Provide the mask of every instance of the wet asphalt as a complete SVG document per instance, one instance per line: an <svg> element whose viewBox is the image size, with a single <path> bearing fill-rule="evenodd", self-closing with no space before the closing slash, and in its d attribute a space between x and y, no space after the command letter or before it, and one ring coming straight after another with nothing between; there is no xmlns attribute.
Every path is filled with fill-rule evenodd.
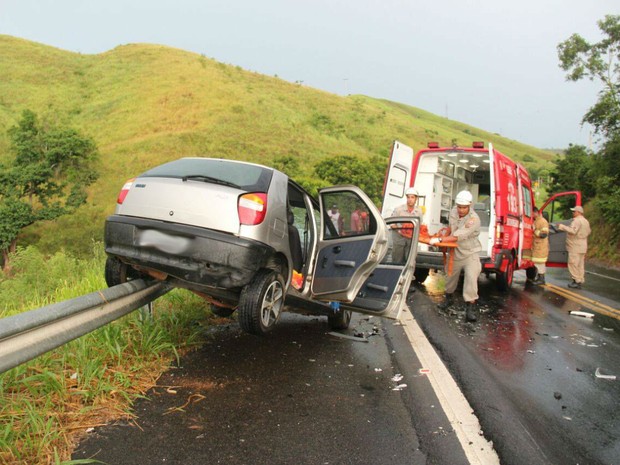
<svg viewBox="0 0 620 465"><path fill-rule="evenodd" d="M556 293L547 288L528 284L522 271L516 274L512 290L507 295L496 292L494 279L481 276L479 281L482 309L480 319L474 324L464 322L464 313L457 308L442 314L435 309L437 277L430 277L425 284L425 294L417 293L409 302L420 325L456 379L480 420L485 436L493 442L502 464L620 464L620 381L597 378L595 371L620 376L620 321L595 313L592 309ZM618 309L618 287L614 280L589 274L584 289L574 294L610 304ZM565 288L568 281L566 270L553 270L547 273L547 282ZM584 311L595 315L593 319L571 316L569 311Z"/></svg>
<svg viewBox="0 0 620 465"><path fill-rule="evenodd" d="M108 464L162 463L171 464L467 464L466 457L425 376L418 373L420 365L400 327L389 320L356 315L346 335L364 334L369 343L330 336L325 319L287 313L271 335L263 339L242 333L235 322L211 329L202 347L182 358L180 366L170 370L135 408L136 420L97 428L77 449L72 459L92 457ZM620 381L596 378L596 370L620 376L620 321L597 314L591 320L569 315L570 310L593 312L585 306L546 288L527 284L523 272L517 272L512 290L505 295L496 290L494 278L479 277L482 312L478 323L466 323L459 307L443 313L437 310L441 276L432 276L407 300L412 313L458 383L480 421L484 436L492 441L502 464L620 464ZM575 293L619 309L620 282L605 277L606 270L595 270L588 274L585 287ZM566 270L549 270L546 282L565 287L567 280Z"/></svg>
<svg viewBox="0 0 620 465"><path fill-rule="evenodd" d="M272 334L264 338L243 334L235 323L212 329L204 346L182 358L181 365L163 375L146 399L138 401L135 408L135 421L118 423L97 429L79 445L72 459L92 458L114 465L143 463L192 464L466 464L465 456L425 376L420 374L411 350L407 350L402 328L389 321L356 315L346 335L363 334L369 342L341 338L331 335L325 318L309 317L286 313Z"/></svg>

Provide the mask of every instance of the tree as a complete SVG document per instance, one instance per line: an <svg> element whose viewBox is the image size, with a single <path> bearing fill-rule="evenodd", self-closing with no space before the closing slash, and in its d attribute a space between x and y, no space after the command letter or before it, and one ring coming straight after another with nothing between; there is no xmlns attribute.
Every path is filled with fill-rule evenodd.
<svg viewBox="0 0 620 465"><path fill-rule="evenodd" d="M315 173L322 179L333 185L348 184L352 184L359 187L378 205L381 201L383 184L387 162L384 158L377 156L372 157L369 161L357 157L345 155L341 155L323 160L315 166Z"/></svg>
<svg viewBox="0 0 620 465"><path fill-rule="evenodd" d="M607 138L617 133L620 129L620 16L614 15L608 15L597 23L603 35L603 39L599 42L591 44L578 34L574 34L568 39L558 45L558 54L560 61L560 67L567 72L567 80L578 81L585 78L592 80L599 80L603 85L598 101L590 108L582 120L593 125L596 132Z"/></svg>
<svg viewBox="0 0 620 465"><path fill-rule="evenodd" d="M3 270L8 271L10 254L15 251L19 234L24 228L42 220L52 220L73 211L86 202L86 188L98 178L94 166L97 156L97 149L93 140L79 134L76 130L69 128L44 127L39 121L35 113L26 109L15 127L9 129L10 146L15 158L7 164L0 165L0 250L2 250Z"/></svg>
<svg viewBox="0 0 620 465"><path fill-rule="evenodd" d="M550 172L551 181L549 190L552 192L557 192L575 190L580 190L587 197L592 197L595 193L595 189L593 183L594 180L591 175L592 168L592 159L584 146L571 144L566 151L564 156L556 161L555 168Z"/></svg>

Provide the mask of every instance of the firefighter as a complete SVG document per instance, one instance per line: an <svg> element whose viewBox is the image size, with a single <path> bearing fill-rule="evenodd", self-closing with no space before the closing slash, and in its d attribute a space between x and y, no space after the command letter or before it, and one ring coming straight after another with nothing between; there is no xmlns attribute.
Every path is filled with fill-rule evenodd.
<svg viewBox="0 0 620 465"><path fill-rule="evenodd" d="M568 253L568 266L569 272L572 278L572 282L568 284L568 288L580 289L585 280L585 257L587 250L587 238L591 231L590 225L588 221L584 216L584 211L582 206L576 206L570 210L573 212L573 220L569 226L562 224L557 225L557 229L567 232L566 245Z"/></svg>
<svg viewBox="0 0 620 465"><path fill-rule="evenodd" d="M549 241L548 237L549 233L549 226L548 222L539 211L538 208L534 207L534 235L532 249L532 260L536 265L537 271L537 275L533 283L544 285L545 281L546 264L549 252Z"/></svg>
<svg viewBox="0 0 620 465"><path fill-rule="evenodd" d="M466 320L472 322L477 320L478 316L477 302L478 298L478 277L481 271L479 252L482 248L479 238L480 232L480 218L471 207L473 200L472 194L468 191L462 191L457 194L455 201L456 205L450 212L448 228L442 231L444 235L439 237L433 237L430 241L431 246L443 242L456 242L457 246L454 252L453 272L446 278L445 298L438 306L442 311L448 308L454 303L454 293L458 284L461 271L464 271L463 297L466 304Z"/></svg>
<svg viewBox="0 0 620 465"><path fill-rule="evenodd" d="M408 256L411 245L412 236L412 232L410 228L399 227L401 225L391 225L395 230L393 236L392 263L404 263ZM418 191L414 188L409 188L405 191L406 199L406 203L395 208L391 216L396 217L400 216L403 217L419 217L421 222L423 214L421 207L416 205L419 195Z"/></svg>

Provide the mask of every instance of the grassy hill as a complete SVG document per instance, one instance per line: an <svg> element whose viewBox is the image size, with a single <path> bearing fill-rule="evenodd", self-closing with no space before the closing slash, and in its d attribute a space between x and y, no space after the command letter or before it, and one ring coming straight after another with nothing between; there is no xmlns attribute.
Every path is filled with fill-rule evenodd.
<svg viewBox="0 0 620 465"><path fill-rule="evenodd" d="M0 34L0 160L9 157L6 130L15 124L23 109L31 109L45 120L73 127L94 138L101 152L99 181L91 188L90 202L76 214L53 223L30 228L21 243L36 242L46 251L61 247L85 253L91 252L91 241L101 239L105 217L113 211L117 194L125 180L154 165L183 156L210 156L247 160L269 165L275 157L292 156L300 160L302 176L313 176L313 165L327 157L346 154L366 158L377 154L387 159L392 140L398 139L418 150L430 140L469 146L473 140L492 142L498 149L535 170L548 168L555 155L551 152L533 147L406 105L359 95L343 97L221 63L201 55L169 47L144 44L123 45L102 54L83 55Z"/></svg>

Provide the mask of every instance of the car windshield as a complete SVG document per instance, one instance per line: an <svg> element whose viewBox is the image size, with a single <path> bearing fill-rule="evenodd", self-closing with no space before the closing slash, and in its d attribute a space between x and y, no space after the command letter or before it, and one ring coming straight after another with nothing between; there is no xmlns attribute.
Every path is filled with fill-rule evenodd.
<svg viewBox="0 0 620 465"><path fill-rule="evenodd" d="M260 166L219 159L197 158L184 158L161 165L145 172L139 177L165 177L180 178L186 180L190 179L200 182L210 182L227 185L251 192L267 192L269 187L273 172L272 170Z"/></svg>

